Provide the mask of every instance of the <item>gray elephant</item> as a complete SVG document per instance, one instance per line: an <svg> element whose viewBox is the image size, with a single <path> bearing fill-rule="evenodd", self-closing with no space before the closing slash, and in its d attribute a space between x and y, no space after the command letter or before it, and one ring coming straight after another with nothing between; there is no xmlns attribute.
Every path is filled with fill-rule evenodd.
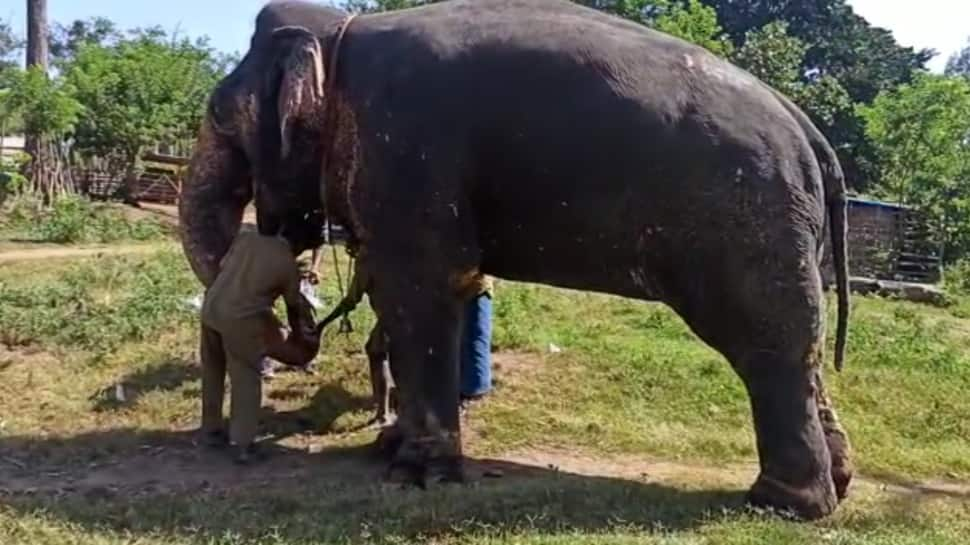
<svg viewBox="0 0 970 545"><path fill-rule="evenodd" d="M828 142L796 106L757 79L703 49L635 24L561 0L455 0L409 10L349 18L338 10L298 1L273 2L259 14L250 51L213 94L180 203L184 247L195 273L207 285L238 226L244 205L255 197L261 232L272 233L322 207L329 220L346 227L354 250L366 251L374 280L371 299L389 335L400 401L392 465L416 479L462 477L457 356L462 300L477 274L663 302L673 308L700 338L726 356L750 394L761 471L747 498L754 504L790 509L806 519L827 516L845 495L852 475L847 439L824 392L821 373L825 326L823 293L819 270L827 220L833 248L838 302L835 361L839 368L845 347L848 312L845 187L841 168Z"/></svg>

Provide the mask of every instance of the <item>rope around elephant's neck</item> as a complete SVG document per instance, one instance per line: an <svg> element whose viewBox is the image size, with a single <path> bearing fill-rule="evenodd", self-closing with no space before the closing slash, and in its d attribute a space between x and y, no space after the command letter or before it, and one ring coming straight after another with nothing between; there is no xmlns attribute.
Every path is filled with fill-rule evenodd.
<svg viewBox="0 0 970 545"><path fill-rule="evenodd" d="M336 86L336 78L340 47L348 29L356 14L351 14L341 22L339 29L331 47L330 58L327 68L326 89L324 96L325 101L331 100ZM347 282L345 286L340 273L340 266L335 243L332 237L332 225L326 197L323 202L327 233L327 242L331 245L334 269L336 274L341 302L347 297L350 283L353 265L353 256L349 261L347 267ZM348 334L353 331L353 327L346 312L342 317L339 328L339 332ZM327 159L328 153L324 153L321 168L321 181L325 183L324 177L327 169ZM334 109L324 107L335 117Z"/></svg>
<svg viewBox="0 0 970 545"><path fill-rule="evenodd" d="M352 14L345 18L342 22L338 31L330 52L330 60L327 72L326 85L332 88L335 82L336 73L339 57L340 46L352 21L356 18L357 14Z"/></svg>

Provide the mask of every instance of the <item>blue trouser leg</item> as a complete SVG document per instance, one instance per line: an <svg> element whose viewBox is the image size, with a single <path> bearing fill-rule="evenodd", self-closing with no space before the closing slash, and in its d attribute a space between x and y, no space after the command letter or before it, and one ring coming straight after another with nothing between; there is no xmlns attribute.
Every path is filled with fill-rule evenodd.
<svg viewBox="0 0 970 545"><path fill-rule="evenodd" d="M461 395L465 397L479 396L488 393L492 388L491 371L491 335L492 301L490 295L486 293L478 296L469 301L466 307L464 328L461 344Z"/></svg>

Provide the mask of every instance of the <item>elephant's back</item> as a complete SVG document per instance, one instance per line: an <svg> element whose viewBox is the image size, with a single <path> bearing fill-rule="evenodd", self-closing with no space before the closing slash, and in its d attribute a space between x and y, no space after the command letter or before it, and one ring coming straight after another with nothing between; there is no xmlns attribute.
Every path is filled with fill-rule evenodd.
<svg viewBox="0 0 970 545"><path fill-rule="evenodd" d="M500 101L518 97L481 94L495 84L525 95L535 91L573 94L576 101L595 95L606 85L608 93L620 99L636 102L673 120L687 114L701 102L721 101L725 114L741 111L763 117L790 118L766 86L754 77L703 48L635 23L563 0L452 0L412 9L366 16L355 22L348 44L359 92L367 94L390 87L406 93L409 85L415 86L415 92L434 95L435 88L459 96L469 87L467 92ZM698 106L704 110L717 105L705 103ZM443 107L442 97L435 97L435 103Z"/></svg>
<svg viewBox="0 0 970 545"><path fill-rule="evenodd" d="M644 179L627 179L626 173L653 173L650 183L683 188L685 172L705 184L727 184L739 171L772 174L781 182L780 192L803 191L805 174L817 179L817 172L794 172L815 162L800 124L763 82L702 48L663 33L562 0L453 0L416 9L364 17L347 42L352 61L342 64L351 79L364 124L389 138L394 146L416 141L435 141L434 147L451 147L465 142L476 154L468 160L495 172L488 178L516 180L512 173L543 174L550 186L572 179L595 185L595 191L620 192ZM617 176L601 175L616 170Z"/></svg>

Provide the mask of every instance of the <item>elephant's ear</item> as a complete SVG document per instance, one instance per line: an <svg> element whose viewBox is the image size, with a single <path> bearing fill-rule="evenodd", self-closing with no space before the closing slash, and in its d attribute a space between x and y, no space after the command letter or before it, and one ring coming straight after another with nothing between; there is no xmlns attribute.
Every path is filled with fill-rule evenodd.
<svg viewBox="0 0 970 545"><path fill-rule="evenodd" d="M278 61L281 74L277 103L280 135L280 158L286 159L292 147L292 136L294 123L298 118L316 115L314 109L323 101L325 77L322 50L318 38L305 27L288 27L278 28L273 34L273 38L278 47Z"/></svg>

